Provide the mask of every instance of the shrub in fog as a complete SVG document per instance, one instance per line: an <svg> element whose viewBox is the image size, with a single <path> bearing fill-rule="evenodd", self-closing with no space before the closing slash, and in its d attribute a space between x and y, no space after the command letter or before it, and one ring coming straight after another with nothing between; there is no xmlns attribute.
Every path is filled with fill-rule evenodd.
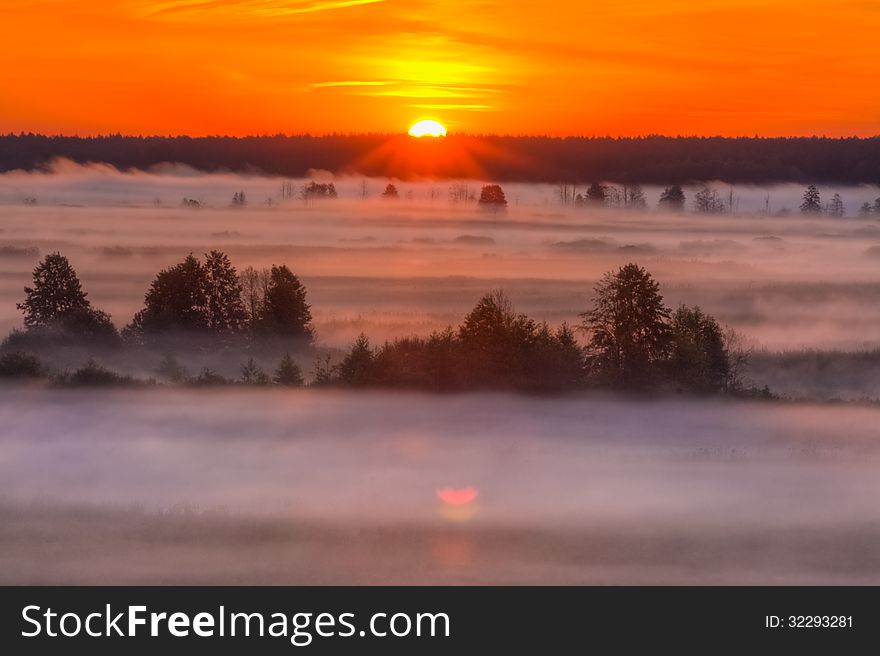
<svg viewBox="0 0 880 656"><path fill-rule="evenodd" d="M116 373L96 363L93 359L89 359L84 365L73 371L59 377L58 382L64 385L91 387L106 387L129 386L136 382L133 378Z"/></svg>
<svg viewBox="0 0 880 656"><path fill-rule="evenodd" d="M208 367L204 367L196 378L192 382L193 385L201 387L208 387L228 385L232 382L215 371Z"/></svg>
<svg viewBox="0 0 880 656"><path fill-rule="evenodd" d="M680 185L674 185L664 189L660 196L658 205L660 209L668 211L674 211L679 212L684 211L686 198L683 190Z"/></svg>
<svg viewBox="0 0 880 656"><path fill-rule="evenodd" d="M482 187L478 203L480 208L488 210L494 213L505 210L507 206L507 201L503 190L500 185L494 184L490 184Z"/></svg>
<svg viewBox="0 0 880 656"><path fill-rule="evenodd" d="M9 352L0 355L0 379L34 379L46 377L49 373L36 356L27 353L17 352Z"/></svg>
<svg viewBox="0 0 880 656"><path fill-rule="evenodd" d="M272 380L276 385L288 387L302 387L304 384L304 378L301 370L289 353L285 353L276 369Z"/></svg>
<svg viewBox="0 0 880 656"><path fill-rule="evenodd" d="M270 384L271 380L267 374L259 367L253 358L249 358L247 362L241 367L241 373L238 382L244 385L259 386L266 386Z"/></svg>
<svg viewBox="0 0 880 656"><path fill-rule="evenodd" d="M707 214L720 214L725 212L727 208L724 201L718 194L716 190L709 187L704 187L694 195L694 211L698 213Z"/></svg>

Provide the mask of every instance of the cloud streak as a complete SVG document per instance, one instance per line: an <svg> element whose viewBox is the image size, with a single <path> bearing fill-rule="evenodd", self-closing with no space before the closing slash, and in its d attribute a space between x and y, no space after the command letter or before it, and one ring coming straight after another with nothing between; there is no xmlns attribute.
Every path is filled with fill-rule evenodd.
<svg viewBox="0 0 880 656"><path fill-rule="evenodd" d="M141 15L148 17L181 17L199 14L209 16L241 15L262 18L274 18L342 9L384 2L386 0L173 0L162 2L146 2L140 4Z"/></svg>

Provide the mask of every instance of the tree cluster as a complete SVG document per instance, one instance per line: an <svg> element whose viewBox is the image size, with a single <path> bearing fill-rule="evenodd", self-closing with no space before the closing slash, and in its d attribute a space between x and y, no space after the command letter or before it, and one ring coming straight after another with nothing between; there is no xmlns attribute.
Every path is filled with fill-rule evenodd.
<svg viewBox="0 0 880 656"><path fill-rule="evenodd" d="M697 307L681 307L674 311L665 306L657 283L643 268L632 263L605 275L595 288L594 306L582 315L584 322L579 328L589 338L585 348L577 342L575 329L565 324L555 330L515 311L509 299L499 290L483 296L456 331L452 328L423 337L398 338L373 349L367 337L362 334L338 364L320 363L315 383L327 386L404 388L443 391L486 389L511 389L528 392L555 393L590 388L604 388L632 392L671 389L693 394L743 393L745 389L741 374L745 354L730 347L730 338L714 318Z"/></svg>
<svg viewBox="0 0 880 656"><path fill-rule="evenodd" d="M122 331L121 338L129 344L154 344L185 338L194 338L206 345L272 338L310 345L314 337L310 307L306 298L306 288L285 264L261 271L247 270L240 276L225 253L215 250L206 254L202 262L191 253L181 262L158 273L145 294L144 306ZM6 339L6 347L56 343L72 343L100 346L117 346L121 344L120 336L107 314L92 307L77 275L67 258L58 253L51 253L33 271L33 286L25 287L25 300L16 306L23 312L25 330L15 332Z"/></svg>
<svg viewBox="0 0 880 656"><path fill-rule="evenodd" d="M485 390L513 390L541 393L558 393L590 388L604 388L635 392L670 389L697 394L742 393L742 351L735 349L717 321L699 308L683 306L674 311L665 305L657 283L645 269L631 263L607 274L596 284L592 308L582 314L583 322L577 329L565 324L555 328L519 313L501 290L484 295L455 330L451 327L428 336L394 339L374 348L363 334L337 363L328 357L316 363L312 386L405 388L438 391ZM63 333L68 341L90 343L99 335L116 345L166 345L183 335L211 348L237 340L256 342L274 337L288 344L312 344L314 337L305 287L285 265L259 271L248 267L239 275L223 252L207 252L203 261L190 254L183 261L158 273L146 293L144 307L124 330L122 342L107 315L91 306L76 274L65 257L52 252L34 270L34 286L25 288L26 298L21 304L26 331L12 334L4 344L0 378L43 377L46 368L27 354L28 339L51 331ZM270 376L251 358L242 368L239 384L301 386L305 377L288 353ZM169 383L207 386L233 383L209 368L193 377L170 355L166 355L156 373ZM104 385L131 382L90 362L62 379L74 384ZM588 337L584 347L577 340L578 329Z"/></svg>

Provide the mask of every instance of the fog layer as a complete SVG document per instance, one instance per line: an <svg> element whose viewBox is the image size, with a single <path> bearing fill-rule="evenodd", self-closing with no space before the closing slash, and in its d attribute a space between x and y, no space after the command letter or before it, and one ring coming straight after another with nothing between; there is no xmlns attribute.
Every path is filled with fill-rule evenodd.
<svg viewBox="0 0 880 656"><path fill-rule="evenodd" d="M452 397L314 392L184 392L180 390L94 393L15 390L0 397L0 570L3 582L370 582L768 582L875 583L880 457L876 434L880 411L868 408L774 404L531 399L498 395ZM443 489L476 489L475 500L455 507L437 497Z"/></svg>
<svg viewBox="0 0 880 656"><path fill-rule="evenodd" d="M449 184L399 184L400 200L383 202L378 198L387 180L338 179L339 200L311 203L279 198L282 179L239 175L201 174L173 165L148 173L120 173L107 166L80 166L61 162L49 173L6 173L0 180L0 331L21 324L15 305L39 256L57 248L74 264L94 304L110 312L117 326L125 325L141 305L144 293L156 270L213 247L226 250L238 268L286 262L308 286L320 342L343 347L363 330L375 341L455 325L484 291L503 286L520 310L553 323L578 321L578 314L589 307L593 284L603 272L632 260L648 268L661 283L669 304L697 304L744 334L752 346L774 350L808 348L862 349L880 346L880 224L875 218L852 218L860 204L880 195L879 188L821 189L826 199L839 190L851 217L756 216L757 210L797 209L801 187L734 188L735 206L743 215L678 215L656 212L600 211L560 206L557 189L549 185L505 185L510 207L505 215L481 214L472 203L450 203ZM229 201L237 190L247 193L247 207L230 209ZM202 210L181 209L181 198L199 199ZM659 189L646 187L649 208L655 207ZM479 183L465 182L466 187L478 193ZM38 204L24 207L22 200L32 199ZM726 185L715 185L725 195Z"/></svg>

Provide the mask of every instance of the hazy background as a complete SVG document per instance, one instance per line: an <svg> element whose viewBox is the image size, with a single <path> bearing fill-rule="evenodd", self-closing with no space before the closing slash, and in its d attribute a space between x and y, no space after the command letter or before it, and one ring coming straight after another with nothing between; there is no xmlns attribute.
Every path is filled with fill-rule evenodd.
<svg viewBox="0 0 880 656"><path fill-rule="evenodd" d="M500 395L447 396L385 393L148 390L104 393L19 389L0 396L0 575L2 582L301 583L835 583L880 583L876 546L880 533L880 446L875 438L880 412L877 408L760 403L539 399ZM438 499L438 489L477 489L472 503L454 508Z"/></svg>

